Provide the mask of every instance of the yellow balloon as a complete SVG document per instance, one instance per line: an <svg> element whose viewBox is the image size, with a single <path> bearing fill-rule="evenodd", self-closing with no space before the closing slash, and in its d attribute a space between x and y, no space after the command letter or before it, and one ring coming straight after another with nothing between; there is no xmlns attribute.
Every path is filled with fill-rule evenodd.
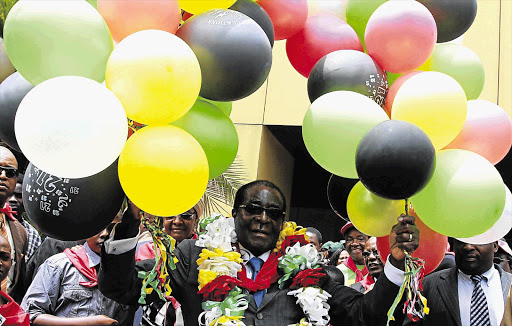
<svg viewBox="0 0 512 326"><path fill-rule="evenodd" d="M203 195L207 185L209 173L207 158L200 144L187 132L177 127L170 125L166 126L150 126L142 128L129 138L119 158L119 177L121 185L129 199L142 210L157 216L173 216L184 212L194 206Z"/></svg>
<svg viewBox="0 0 512 326"><path fill-rule="evenodd" d="M165 125L180 118L191 108L198 96L201 85L201 73L199 63L192 49L180 38L170 33L156 30L144 30L130 35L121 41L115 48L108 61L106 71L106 85L119 98L125 109L128 118L140 123L148 125Z"/></svg>
<svg viewBox="0 0 512 326"><path fill-rule="evenodd" d="M360 181L352 188L347 200L347 211L349 218L356 228L361 232L368 235L377 237L384 236L389 234L393 225L397 224L397 218L405 212L405 200L391 200L385 199L374 194L367 190Z"/></svg>
<svg viewBox="0 0 512 326"><path fill-rule="evenodd" d="M415 124L425 131L430 138L436 150L440 150L450 143L461 131L466 119L467 109L467 100L464 90L456 80L449 76L439 72L428 71L413 76L406 81L399 89L394 99L391 114L391 118L397 120L404 120Z"/></svg>
<svg viewBox="0 0 512 326"><path fill-rule="evenodd" d="M189 13L197 14L213 9L227 9L237 1L235 0L181 0L179 1L181 9Z"/></svg>

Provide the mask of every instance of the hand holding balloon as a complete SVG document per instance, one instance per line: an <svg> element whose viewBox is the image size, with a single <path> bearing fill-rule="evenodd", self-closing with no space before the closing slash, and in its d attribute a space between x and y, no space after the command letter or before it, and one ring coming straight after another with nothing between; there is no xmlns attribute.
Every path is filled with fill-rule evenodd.
<svg viewBox="0 0 512 326"><path fill-rule="evenodd" d="M389 236L391 256L388 258L392 265L400 269L404 269L405 251L410 254L418 248L420 235L418 229L415 224L415 218L412 216L403 214L398 217L398 223L394 225Z"/></svg>

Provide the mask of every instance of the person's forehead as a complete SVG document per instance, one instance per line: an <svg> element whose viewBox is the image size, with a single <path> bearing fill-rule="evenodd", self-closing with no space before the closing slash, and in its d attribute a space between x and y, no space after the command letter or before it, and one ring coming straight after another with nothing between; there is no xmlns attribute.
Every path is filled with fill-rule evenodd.
<svg viewBox="0 0 512 326"><path fill-rule="evenodd" d="M8 241L8 240L2 237L0 237L0 252L9 252L11 251L9 242Z"/></svg>
<svg viewBox="0 0 512 326"><path fill-rule="evenodd" d="M3 166L11 166L17 168L18 166L17 160L11 152L5 149L1 148L0 149L0 165Z"/></svg>
<svg viewBox="0 0 512 326"><path fill-rule="evenodd" d="M369 250L372 249L377 249L377 245L375 240L370 239L370 240L366 242L365 247L365 249Z"/></svg>
<svg viewBox="0 0 512 326"><path fill-rule="evenodd" d="M354 228L350 230L346 233L347 238L348 237L356 237L360 235L367 236L356 229Z"/></svg>
<svg viewBox="0 0 512 326"><path fill-rule="evenodd" d="M282 205L282 200L278 191L272 188L264 186L255 186L248 189L246 193L244 198L245 202L255 202L270 201L279 205Z"/></svg>

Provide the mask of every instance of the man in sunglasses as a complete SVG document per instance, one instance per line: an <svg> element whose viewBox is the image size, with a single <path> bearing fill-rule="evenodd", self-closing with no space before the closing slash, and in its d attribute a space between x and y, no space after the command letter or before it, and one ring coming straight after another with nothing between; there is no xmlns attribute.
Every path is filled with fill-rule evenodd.
<svg viewBox="0 0 512 326"><path fill-rule="evenodd" d="M7 277L2 283L2 290L10 295L16 302L20 303L23 297L24 289L23 283L26 268L24 256L28 247L28 238L26 229L16 220L15 213L9 205L8 200L13 194L17 183L18 169L18 164L16 158L10 150L4 147L0 146L0 234L7 238L11 247L12 263L12 267Z"/></svg>
<svg viewBox="0 0 512 326"><path fill-rule="evenodd" d="M326 276L321 279L323 289L333 295L329 300L331 325L359 325L363 324L380 325L385 324L387 312L397 294L404 277L403 270L405 256L403 250L414 251L418 246L419 232L414 223L414 218L401 216L391 232L390 241L391 256L383 274L379 279L373 291L365 295L335 282ZM253 260L259 260L262 264L259 275L264 274L263 270L272 268L266 262L275 246L285 219L286 203L284 195L279 188L269 181L259 180L242 186L236 194L232 214L234 218L237 242L232 245L240 250L247 278L251 278L258 271ZM137 278L134 260L134 249L137 241L138 223L138 211L133 205L127 215L117 227L113 236L105 244L99 278L100 289L108 296L125 304L135 305L140 296L141 280ZM295 298L288 295L289 289L279 289L278 283L272 283L268 288L255 292L247 291L249 303L244 315L244 325L271 326L283 326L297 323L304 315ZM202 296L197 294L198 278L197 260L202 249L196 246L194 240L183 240L175 251L178 261L176 270L170 272L171 284L173 294L182 305L185 326L198 325L198 317L203 311L201 306ZM145 300L159 300L155 295Z"/></svg>
<svg viewBox="0 0 512 326"><path fill-rule="evenodd" d="M362 256L364 260L364 263L369 272L362 281L355 283L350 286L351 287L362 293L366 293L368 291L372 289L376 281L381 274L384 270L384 265L381 259L377 250L376 237L372 237L367 240Z"/></svg>

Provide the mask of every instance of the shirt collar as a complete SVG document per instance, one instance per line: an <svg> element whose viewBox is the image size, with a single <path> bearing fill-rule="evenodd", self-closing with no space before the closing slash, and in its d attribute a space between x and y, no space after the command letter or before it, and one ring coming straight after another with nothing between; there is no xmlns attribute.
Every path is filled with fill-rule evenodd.
<svg viewBox="0 0 512 326"><path fill-rule="evenodd" d="M93 251L90 248L87 243L86 241L84 244L84 248L87 255L89 259L89 268L92 268L98 265L101 261L101 257Z"/></svg>
<svg viewBox="0 0 512 326"><path fill-rule="evenodd" d="M239 243L241 257L244 263L247 263L251 258L255 257L255 255L245 248ZM264 253L259 256L257 256L265 262L266 262L270 255L271 251L272 250L270 250Z"/></svg>
<svg viewBox="0 0 512 326"><path fill-rule="evenodd" d="M495 266L491 266L491 268L485 272L481 274L483 276L486 283L487 285L495 276L495 275L494 271L498 272L497 271L494 267ZM470 277L472 276L467 274L466 274L459 269L458 270L459 277L461 277L463 281L469 284L473 284L473 283Z"/></svg>

